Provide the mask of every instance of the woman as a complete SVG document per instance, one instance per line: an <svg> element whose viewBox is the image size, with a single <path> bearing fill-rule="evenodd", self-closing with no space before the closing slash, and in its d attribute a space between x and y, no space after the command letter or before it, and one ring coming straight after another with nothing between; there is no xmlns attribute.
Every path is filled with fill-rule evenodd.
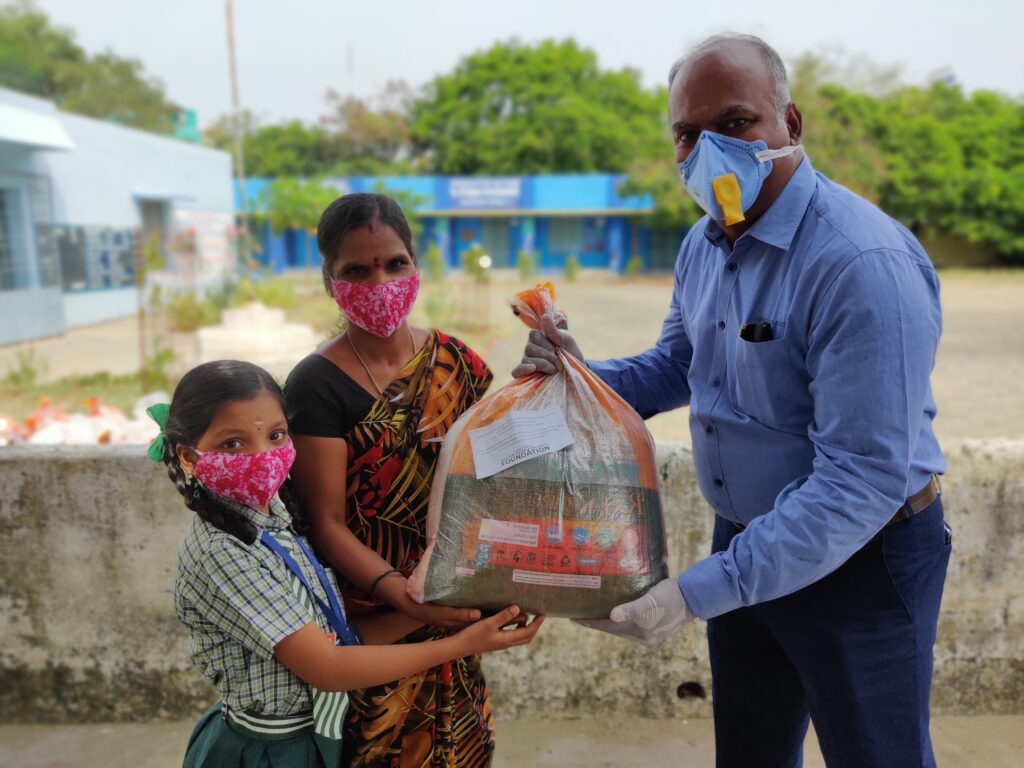
<svg viewBox="0 0 1024 768"><path fill-rule="evenodd" d="M322 213L317 236L325 286L349 322L345 331L299 363L288 378L286 390L297 457L291 477L310 518L311 537L319 553L345 578L345 603L351 615L395 609L429 625L404 639L411 643L438 636L480 618L479 611L416 604L406 595L406 578L419 561L425 546L425 519L433 474L442 438L455 420L484 393L493 376L481 359L461 342L439 331L411 327L406 320L418 290L418 275L410 229L396 201L377 194L350 194L337 199ZM493 750L491 710L478 656L453 661L392 683L352 692L344 739L346 766L488 766Z"/></svg>

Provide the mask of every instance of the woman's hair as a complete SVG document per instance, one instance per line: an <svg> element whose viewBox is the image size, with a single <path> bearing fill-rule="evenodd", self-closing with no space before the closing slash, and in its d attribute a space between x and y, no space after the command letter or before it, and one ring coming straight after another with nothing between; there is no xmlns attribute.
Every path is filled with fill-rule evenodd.
<svg viewBox="0 0 1024 768"><path fill-rule="evenodd" d="M256 542L258 531L254 525L236 512L221 503L197 482L189 482L178 458L177 446L193 447L207 430L221 408L231 402L250 399L265 392L274 396L285 411L285 400L279 386L267 371L251 363L232 360L222 360L202 364L190 370L180 381L175 389L164 429L164 447L163 460L170 478L185 501L186 506L211 525L250 544ZM301 525L303 516L288 482L278 493L290 514Z"/></svg>
<svg viewBox="0 0 1024 768"><path fill-rule="evenodd" d="M352 193L337 198L324 211L317 227L317 244L320 255L324 285L328 293L332 294L333 270L341 244L348 233L372 222L379 222L392 228L398 235L415 263L416 257L412 242L412 233L400 206L395 200L385 195L376 193Z"/></svg>

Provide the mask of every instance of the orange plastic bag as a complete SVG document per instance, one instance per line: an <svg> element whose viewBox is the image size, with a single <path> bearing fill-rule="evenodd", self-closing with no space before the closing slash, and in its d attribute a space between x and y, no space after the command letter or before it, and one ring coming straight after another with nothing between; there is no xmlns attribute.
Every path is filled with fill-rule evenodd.
<svg viewBox="0 0 1024 768"><path fill-rule="evenodd" d="M409 580L409 594L415 601L493 610L515 603L526 612L573 618L607 618L613 606L634 599L668 575L666 541L652 440L640 416L580 361L560 351L563 370L553 375L537 374L514 381L469 409L449 430L438 460L428 512L426 553ZM550 283L517 294L509 303L528 327L538 329L542 315L556 312ZM564 419L573 444L550 453L542 450L559 445L523 422ZM499 471L481 479L476 478L487 456L474 456L474 442L478 451L497 444ZM532 444L517 443L523 430L535 438Z"/></svg>

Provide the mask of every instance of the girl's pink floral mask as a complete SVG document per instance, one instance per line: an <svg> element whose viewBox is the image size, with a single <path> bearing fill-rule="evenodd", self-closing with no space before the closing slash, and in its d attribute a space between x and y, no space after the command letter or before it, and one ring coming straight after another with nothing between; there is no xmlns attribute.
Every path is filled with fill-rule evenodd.
<svg viewBox="0 0 1024 768"><path fill-rule="evenodd" d="M286 444L273 449L255 453L203 452L193 449L198 456L195 467L195 477L209 491L215 495L251 507L265 507L277 492L289 473L297 453L290 439Z"/></svg>
<svg viewBox="0 0 1024 768"><path fill-rule="evenodd" d="M418 271L407 277L380 283L360 283L338 280L333 281L332 293L339 308L348 320L360 328L379 337L388 338L397 330L408 315L417 296L420 282Z"/></svg>

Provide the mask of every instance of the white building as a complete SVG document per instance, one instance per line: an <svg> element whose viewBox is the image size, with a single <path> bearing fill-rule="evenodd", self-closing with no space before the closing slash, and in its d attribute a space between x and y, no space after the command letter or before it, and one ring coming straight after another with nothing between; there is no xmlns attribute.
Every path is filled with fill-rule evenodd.
<svg viewBox="0 0 1024 768"><path fill-rule="evenodd" d="M147 242L156 245L165 262L150 278L177 288L203 287L220 281L234 270L235 259L231 241L234 214L229 153L57 110L51 102L0 88L0 345L62 333L65 329L134 314L137 308L136 267Z"/></svg>

